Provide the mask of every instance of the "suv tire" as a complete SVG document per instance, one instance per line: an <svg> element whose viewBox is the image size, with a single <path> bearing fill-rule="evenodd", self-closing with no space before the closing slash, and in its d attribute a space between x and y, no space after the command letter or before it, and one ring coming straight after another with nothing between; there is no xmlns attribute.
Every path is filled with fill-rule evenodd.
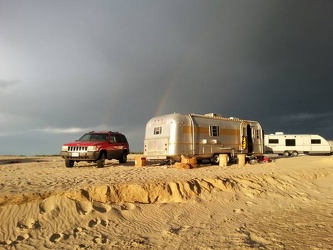
<svg viewBox="0 0 333 250"><path fill-rule="evenodd" d="M74 161L72 160L66 159L65 162L65 166L68 168L72 168L74 165Z"/></svg>
<svg viewBox="0 0 333 250"><path fill-rule="evenodd" d="M97 164L97 168L103 168L105 164L105 155L106 154L102 153L99 158L96 162Z"/></svg>
<svg viewBox="0 0 333 250"><path fill-rule="evenodd" d="M119 158L119 162L122 163L126 163L127 161L127 153L125 152L124 151L121 158Z"/></svg>

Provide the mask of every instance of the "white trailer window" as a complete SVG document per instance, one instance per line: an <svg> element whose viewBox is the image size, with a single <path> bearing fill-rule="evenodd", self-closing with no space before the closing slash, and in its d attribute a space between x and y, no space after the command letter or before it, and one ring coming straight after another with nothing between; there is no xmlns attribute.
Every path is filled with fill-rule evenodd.
<svg viewBox="0 0 333 250"><path fill-rule="evenodd" d="M285 142L286 142L286 146L295 146L296 144L296 140L294 139L286 139Z"/></svg>
<svg viewBox="0 0 333 250"><path fill-rule="evenodd" d="M154 130L154 135L158 135L162 133L162 127L155 127Z"/></svg>
<svg viewBox="0 0 333 250"><path fill-rule="evenodd" d="M219 126L210 126L210 136L219 136Z"/></svg>
<svg viewBox="0 0 333 250"><path fill-rule="evenodd" d="M311 144L321 144L321 140L319 139L311 139Z"/></svg>
<svg viewBox="0 0 333 250"><path fill-rule="evenodd" d="M279 139L269 139L269 144L278 144L279 143Z"/></svg>

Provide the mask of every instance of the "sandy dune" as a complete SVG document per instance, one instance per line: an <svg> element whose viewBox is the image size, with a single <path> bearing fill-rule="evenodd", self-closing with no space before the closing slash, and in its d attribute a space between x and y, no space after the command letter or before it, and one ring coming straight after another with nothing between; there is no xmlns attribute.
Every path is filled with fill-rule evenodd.
<svg viewBox="0 0 333 250"><path fill-rule="evenodd" d="M158 166L150 164L145 167L134 167L133 154L127 164L121 165L116 161L108 161L104 169L97 169L94 164L81 163L70 169L66 168L61 157L24 157L0 156L0 249L333 249L333 156L302 156L291 158L277 158L274 162L244 166L234 165L225 167L202 165L194 169L180 169L169 166Z"/></svg>

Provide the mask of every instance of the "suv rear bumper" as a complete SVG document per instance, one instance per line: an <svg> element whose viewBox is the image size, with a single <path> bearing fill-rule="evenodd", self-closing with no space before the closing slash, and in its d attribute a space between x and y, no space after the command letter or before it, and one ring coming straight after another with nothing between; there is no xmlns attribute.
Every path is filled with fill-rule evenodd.
<svg viewBox="0 0 333 250"><path fill-rule="evenodd" d="M93 161L97 160L99 156L99 152L98 151L78 152L72 152L62 151L61 150L60 155L62 158L77 161Z"/></svg>

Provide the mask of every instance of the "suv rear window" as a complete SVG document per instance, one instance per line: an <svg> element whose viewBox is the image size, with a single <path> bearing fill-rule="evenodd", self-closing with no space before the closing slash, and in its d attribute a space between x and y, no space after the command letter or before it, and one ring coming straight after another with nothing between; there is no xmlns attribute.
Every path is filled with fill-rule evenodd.
<svg viewBox="0 0 333 250"><path fill-rule="evenodd" d="M125 136L121 134L115 134L110 137L115 137L116 142L121 143L127 143L127 140Z"/></svg>

